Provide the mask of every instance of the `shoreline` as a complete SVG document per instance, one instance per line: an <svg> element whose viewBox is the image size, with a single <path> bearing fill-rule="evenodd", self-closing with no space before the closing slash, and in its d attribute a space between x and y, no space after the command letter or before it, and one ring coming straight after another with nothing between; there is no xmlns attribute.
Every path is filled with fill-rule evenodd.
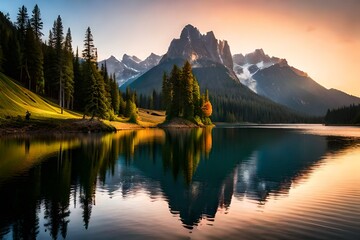
<svg viewBox="0 0 360 240"><path fill-rule="evenodd" d="M170 129L189 128L203 128L207 126L201 126L184 119L174 119L169 122L163 122L159 124L149 125L143 122L137 124L133 123L124 122L93 119L94 120L86 119L33 119L29 120L17 119L0 119L0 137L15 136L47 135L79 134L102 133L108 133L126 130L134 130L150 128Z"/></svg>
<svg viewBox="0 0 360 240"><path fill-rule="evenodd" d="M132 123L117 121L113 121L93 119L94 120L86 119L33 119L29 120L17 119L0 119L0 137L15 136L47 135L81 134L100 133L108 133L126 130L133 130L157 128L162 129L183 129L198 128L236 126L251 126L274 125L278 124L268 124L244 123L233 123L217 122L211 125L198 125L185 119L176 118L157 124L152 124L150 125L146 122ZM326 126L344 126L360 127L360 124L320 124Z"/></svg>
<svg viewBox="0 0 360 240"><path fill-rule="evenodd" d="M41 135L53 135L66 134L89 133L108 132L112 132L116 131L116 128L99 120L79 119L41 119L22 120L0 120L0 137L6 136L10 136Z"/></svg>

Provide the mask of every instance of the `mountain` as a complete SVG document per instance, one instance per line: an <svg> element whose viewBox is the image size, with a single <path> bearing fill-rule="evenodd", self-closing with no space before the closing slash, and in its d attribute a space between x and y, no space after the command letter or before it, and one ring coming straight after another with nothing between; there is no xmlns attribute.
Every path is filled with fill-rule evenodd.
<svg viewBox="0 0 360 240"><path fill-rule="evenodd" d="M275 103L268 99L258 95L242 84L240 82L233 69L234 65L229 45L226 40L222 41L217 39L212 31L202 35L199 30L191 25L186 25L182 31L179 39L173 39L166 54L162 58L159 64L140 76L130 83L122 86L123 91L127 86L137 91L138 95L149 95L154 91L161 92L162 78L164 71L169 74L174 64L182 67L186 60L190 62L192 66L194 75L197 79L202 90L208 89L213 103L213 120L220 121L239 121L262 122L280 122L299 121L299 116L288 109Z"/></svg>
<svg viewBox="0 0 360 240"><path fill-rule="evenodd" d="M253 92L257 93L257 88L256 81L252 77L258 70L266 68L271 66L277 63L281 63L281 62L285 63L286 60L268 56L268 55L264 53L263 49L256 49L254 52L246 54L245 56L242 54L237 54L233 55L234 71L241 83L249 87Z"/></svg>
<svg viewBox="0 0 360 240"><path fill-rule="evenodd" d="M113 56L111 56L107 59L99 62L99 67L106 62L107 67L109 74L115 73L117 81L120 86L129 81L129 83L150 69L158 64L161 58L162 57L152 53L144 60L142 60L135 56L131 56L124 54L121 61L120 61Z"/></svg>
<svg viewBox="0 0 360 240"><path fill-rule="evenodd" d="M136 90L138 93L147 95L153 91L153 89L159 92L161 91L162 79L163 72L170 72L174 64L182 66L186 59L192 64L193 71L197 78L201 87L210 89L216 86L216 89L222 88L220 79L225 79L225 82L229 81L233 83L238 81L233 69L233 63L230 48L227 41L220 41L216 39L214 33L212 32L202 35L199 30L191 25L186 25L182 31L179 39L173 39L166 54L162 58L159 64L147 72L130 84L126 84L121 88L125 89L127 85Z"/></svg>
<svg viewBox="0 0 360 240"><path fill-rule="evenodd" d="M199 32L199 30L191 25L187 25L182 31L179 39L174 39L171 43L167 52L161 61L165 61L167 59L173 59L180 58L189 60L194 67L207 66L212 63L218 63L222 64L232 70L233 68L233 64L232 57L229 46L226 40L222 41L217 40L213 32L211 31L203 35Z"/></svg>
<svg viewBox="0 0 360 240"><path fill-rule="evenodd" d="M233 55L234 66L234 70L241 83L249 87L254 92L260 95L268 98L278 103L301 112L310 114L316 116L325 116L326 110L356 103L360 103L360 98L352 96L338 90L332 89L327 89L316 82L308 76L308 74L302 71L288 65L287 60L274 57L270 57L264 53L263 49L258 49L253 52L245 55L237 54Z"/></svg>

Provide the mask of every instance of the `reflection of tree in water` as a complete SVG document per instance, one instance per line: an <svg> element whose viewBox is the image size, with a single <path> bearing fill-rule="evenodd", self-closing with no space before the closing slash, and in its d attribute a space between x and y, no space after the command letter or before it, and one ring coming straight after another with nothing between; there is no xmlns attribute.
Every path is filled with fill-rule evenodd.
<svg viewBox="0 0 360 240"><path fill-rule="evenodd" d="M205 153L207 154L210 152L212 144L211 134L212 128L207 128L203 129L183 129L166 131L166 140L163 146L163 150L162 157L163 163L165 170L171 170L173 176L175 180L176 180L180 172L182 174L185 180L186 184L190 184L193 176L200 161L201 155Z"/></svg>
<svg viewBox="0 0 360 240"><path fill-rule="evenodd" d="M67 234L67 228L70 221L70 199L73 198L75 203L77 197L83 211L84 228L88 228L91 215L92 205L95 204L95 192L97 179L101 169L104 171L113 164L119 153L113 152L117 148L112 148L113 138L108 136L93 136L90 138L80 138L80 146L73 149L64 149L62 143L56 156L52 156L38 165L36 165L28 171L25 178L16 178L8 182L4 182L0 187L0 193L8 197L1 199L0 209L2 216L0 219L0 237L10 231L9 226L12 226L12 232L15 239L35 239L39 232L39 222L38 215L42 207L44 208L45 229L53 239L57 239L60 234L63 239ZM25 146L29 146L28 142Z"/></svg>
<svg viewBox="0 0 360 240"><path fill-rule="evenodd" d="M60 230L61 238L65 238L67 234L67 225L68 227L70 213L69 206L71 183L71 172L72 156L70 150L63 150L61 145L58 154L57 159L49 159L49 161L45 162L41 168L41 183L46 183L41 185L44 199L44 217L46 221L44 225L47 230L49 231L52 238L57 239ZM56 165L52 163L56 161Z"/></svg>
<svg viewBox="0 0 360 240"><path fill-rule="evenodd" d="M143 188L145 188L154 195L157 194L152 190L153 186L151 182L160 183L160 188L168 201L171 212L180 215L185 227L192 228L192 225L196 224L202 216L213 217L218 207L219 193L218 189L213 192L212 184L207 184L200 180L196 179L200 163L206 162L211 151L212 143L212 128L205 129L177 129L165 130L163 139L166 141L154 141L150 144L144 144L137 147L132 165L147 177L154 180L145 185L141 183Z"/></svg>

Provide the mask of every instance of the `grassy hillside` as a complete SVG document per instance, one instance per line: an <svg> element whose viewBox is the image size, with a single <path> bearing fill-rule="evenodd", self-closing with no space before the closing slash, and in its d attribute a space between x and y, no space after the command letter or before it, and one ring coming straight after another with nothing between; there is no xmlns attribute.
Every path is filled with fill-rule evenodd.
<svg viewBox="0 0 360 240"><path fill-rule="evenodd" d="M64 110L64 114L60 114L60 110L59 106L20 86L0 72L0 135L31 133L58 133L81 132L95 132L104 131L106 132L123 129L134 129L146 127L154 127L165 120L165 113L162 111L139 109L139 124L127 123L128 119L119 117L115 121L99 120L95 119L91 121L87 118L82 120L82 114ZM31 112L30 122L25 120L26 111Z"/></svg>
<svg viewBox="0 0 360 240"><path fill-rule="evenodd" d="M0 118L16 117L18 116L25 117L26 110L31 113L31 118L41 119L48 118L64 119L73 118L80 118L82 115L71 112L65 110L63 114L60 113L60 108L56 105L34 93L20 86L14 82L6 76L0 73Z"/></svg>

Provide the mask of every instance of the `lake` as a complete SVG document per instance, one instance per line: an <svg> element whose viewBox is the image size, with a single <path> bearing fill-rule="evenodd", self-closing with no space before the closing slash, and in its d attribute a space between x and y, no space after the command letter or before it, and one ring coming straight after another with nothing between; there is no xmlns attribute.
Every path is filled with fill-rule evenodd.
<svg viewBox="0 0 360 240"><path fill-rule="evenodd" d="M360 127L327 127L319 125L225 125L217 128L172 130L148 129L132 131L122 131L112 134L93 134L47 137L41 136L28 138L18 137L0 139L0 239L16 239L20 238L39 239L193 239L360 239Z"/></svg>

